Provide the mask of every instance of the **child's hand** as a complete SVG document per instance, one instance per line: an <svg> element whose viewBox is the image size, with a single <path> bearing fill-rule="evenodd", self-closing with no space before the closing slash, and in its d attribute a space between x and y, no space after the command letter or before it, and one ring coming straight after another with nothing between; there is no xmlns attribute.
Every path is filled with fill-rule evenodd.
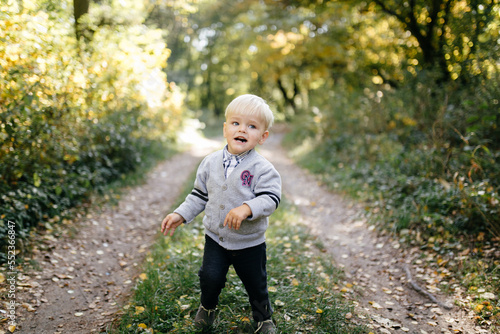
<svg viewBox="0 0 500 334"><path fill-rule="evenodd" d="M171 213L165 217L161 224L161 232L166 236L170 230L170 235L171 237L178 226L179 226L184 222L184 218L180 215L176 213Z"/></svg>
<svg viewBox="0 0 500 334"><path fill-rule="evenodd" d="M224 225L225 226L227 225L230 229L233 228L237 231L239 229L243 220L244 220L252 214L252 212L250 208L247 204L243 204L243 205L235 208L229 211L229 212L225 218Z"/></svg>

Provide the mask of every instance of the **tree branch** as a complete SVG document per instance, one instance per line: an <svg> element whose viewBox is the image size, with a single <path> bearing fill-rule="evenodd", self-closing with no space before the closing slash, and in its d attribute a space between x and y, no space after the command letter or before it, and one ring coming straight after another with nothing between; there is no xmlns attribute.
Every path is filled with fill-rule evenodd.
<svg viewBox="0 0 500 334"><path fill-rule="evenodd" d="M413 279L408 265L406 264L405 263L404 269L406 273L407 277L407 281L411 286L414 290L430 299L433 302L437 304L441 307L446 309L449 310L453 308L453 306L448 305L441 302L436 299L434 295L420 287Z"/></svg>

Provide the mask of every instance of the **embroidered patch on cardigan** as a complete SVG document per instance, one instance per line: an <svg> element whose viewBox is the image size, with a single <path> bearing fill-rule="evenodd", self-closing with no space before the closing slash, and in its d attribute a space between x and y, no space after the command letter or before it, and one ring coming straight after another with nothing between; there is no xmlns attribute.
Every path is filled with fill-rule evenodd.
<svg viewBox="0 0 500 334"><path fill-rule="evenodd" d="M246 170L244 171L243 171L240 177L240 178L243 182L242 183L243 186L250 186L253 178L254 176L250 174L251 173L247 170Z"/></svg>

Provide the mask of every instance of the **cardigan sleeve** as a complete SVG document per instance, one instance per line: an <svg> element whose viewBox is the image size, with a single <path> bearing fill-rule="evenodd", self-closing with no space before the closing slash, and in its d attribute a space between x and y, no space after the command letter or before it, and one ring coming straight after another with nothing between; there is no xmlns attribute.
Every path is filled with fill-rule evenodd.
<svg viewBox="0 0 500 334"><path fill-rule="evenodd" d="M189 195L188 194L183 203L176 209L173 211L179 214L185 219L186 223L193 221L196 216L203 212L208 201L208 194L207 183L209 172L209 164L206 157L199 166L197 171L193 189Z"/></svg>
<svg viewBox="0 0 500 334"><path fill-rule="evenodd" d="M255 183L254 190L255 198L242 202L249 206L252 212L252 216L246 219L250 221L269 216L277 209L281 199L281 177L275 168L271 164L263 173L259 175Z"/></svg>

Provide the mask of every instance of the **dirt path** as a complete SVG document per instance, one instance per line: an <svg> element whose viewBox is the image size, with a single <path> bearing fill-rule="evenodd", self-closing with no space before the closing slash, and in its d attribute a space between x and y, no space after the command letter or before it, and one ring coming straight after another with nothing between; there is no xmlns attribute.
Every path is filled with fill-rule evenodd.
<svg viewBox="0 0 500 334"><path fill-rule="evenodd" d="M18 327L15 333L97 333L104 329L127 298L140 270L140 264L153 240L162 217L178 197L183 186L201 158L209 152L221 147L221 142L198 139L194 150L176 156L158 166L149 176L146 184L132 189L122 198L117 206L95 214L79 223L78 231L72 236L43 240L48 251L38 252L34 258L41 268L39 272L33 272L18 278L22 289L18 295L18 302L24 306L18 306ZM468 316L457 309L447 310L432 303L408 287L402 265L408 260L394 241L376 237L360 217L359 209L346 203L340 197L325 190L314 178L291 162L279 144L281 134L273 134L260 150L276 167L282 175L285 195L299 207L304 223L310 226L312 233L321 236L326 248L332 255L337 265L344 267L347 277L345 297L359 302L356 314L357 320L370 324L376 333L481 333L480 329L472 326ZM446 297L438 296L443 302Z"/></svg>

